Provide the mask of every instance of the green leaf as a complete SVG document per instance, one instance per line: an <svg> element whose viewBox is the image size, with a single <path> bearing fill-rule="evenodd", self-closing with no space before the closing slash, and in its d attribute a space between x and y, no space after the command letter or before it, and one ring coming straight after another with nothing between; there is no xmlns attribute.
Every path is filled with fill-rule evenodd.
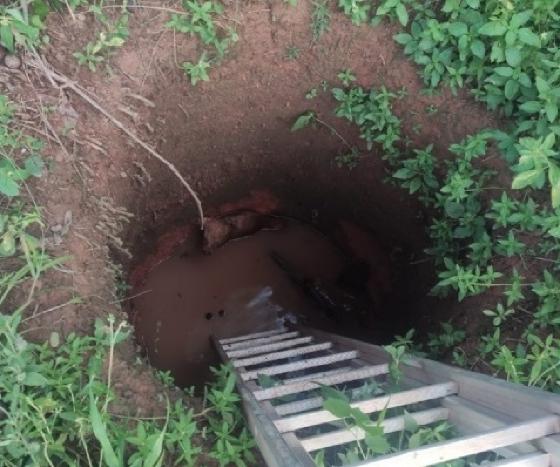
<svg viewBox="0 0 560 467"><path fill-rule="evenodd" d="M20 191L18 183L10 176L6 170L0 169L0 192L9 197L14 197L18 195Z"/></svg>
<svg viewBox="0 0 560 467"><path fill-rule="evenodd" d="M322 396L325 400L328 399L333 399L342 400L348 402L349 402L348 398L347 397L344 393L333 388L329 386L323 385L321 385L321 392Z"/></svg>
<svg viewBox="0 0 560 467"><path fill-rule="evenodd" d="M292 126L291 129L292 132L302 129L308 126L314 121L316 117L314 112L312 111L308 111L298 117Z"/></svg>
<svg viewBox="0 0 560 467"><path fill-rule="evenodd" d="M506 26L500 23L495 21L491 21L481 26L478 32L482 35L493 36L500 36L504 35L507 30Z"/></svg>
<svg viewBox="0 0 560 467"><path fill-rule="evenodd" d="M30 372L25 374L25 377L23 381L23 384L29 386L43 386L47 384L48 384L48 380L42 375L40 373L34 372Z"/></svg>
<svg viewBox="0 0 560 467"><path fill-rule="evenodd" d="M513 69L509 67L501 66L503 67L498 67L494 68L494 72L500 76L505 77L511 77L513 74Z"/></svg>
<svg viewBox="0 0 560 467"><path fill-rule="evenodd" d="M556 119L558 115L558 107L556 103L554 102L547 102L545 106L545 112L550 123L553 123Z"/></svg>
<svg viewBox="0 0 560 467"><path fill-rule="evenodd" d="M464 215L465 211L464 207L459 203L451 201L450 202L449 200L445 202L445 213L450 217L454 219L457 219Z"/></svg>
<svg viewBox="0 0 560 467"><path fill-rule="evenodd" d="M109 467L122 467L114 450L111 444L104 424L100 413L95 402L91 386L89 387L89 417L94 435L101 445L103 458Z"/></svg>
<svg viewBox="0 0 560 467"><path fill-rule="evenodd" d="M472 42L471 47L471 52L477 57L481 59L483 59L485 55L485 47L484 43L480 40L477 39Z"/></svg>
<svg viewBox="0 0 560 467"><path fill-rule="evenodd" d="M404 167L395 172L393 175L394 178L401 179L407 179L413 176L414 175L408 168Z"/></svg>
<svg viewBox="0 0 560 467"><path fill-rule="evenodd" d="M49 343L53 348L59 347L60 343L60 336L58 332L52 331L49 338Z"/></svg>
<svg viewBox="0 0 560 467"><path fill-rule="evenodd" d="M42 159L38 156L31 156L26 159L24 164L25 170L28 174L37 177L41 177L44 166Z"/></svg>
<svg viewBox="0 0 560 467"><path fill-rule="evenodd" d="M0 26L0 42L9 52L14 53L14 36L11 28L8 24L7 26Z"/></svg>
<svg viewBox="0 0 560 467"><path fill-rule="evenodd" d="M539 112L541 108L541 105L539 101L527 101L520 105L519 108L525 112L530 114Z"/></svg>
<svg viewBox="0 0 560 467"><path fill-rule="evenodd" d="M451 34L452 35L457 37L465 35L468 33L468 28L466 24L462 22L454 22L449 24L448 29Z"/></svg>
<svg viewBox="0 0 560 467"><path fill-rule="evenodd" d="M408 13L404 4L399 2L396 7L396 12L399 22L404 26L406 26L408 22L409 18L409 17Z"/></svg>
<svg viewBox="0 0 560 467"><path fill-rule="evenodd" d="M548 172L549 182L551 186L551 201L554 208L560 206L560 167L556 164L550 161L549 162L549 170Z"/></svg>
<svg viewBox="0 0 560 467"><path fill-rule="evenodd" d="M516 29L525 24L530 20L533 14L533 10L526 10L521 12L520 12L513 15L510 21L510 23L511 27Z"/></svg>
<svg viewBox="0 0 560 467"><path fill-rule="evenodd" d="M539 179L543 171L538 169L532 169L534 170L529 170L522 172L514 177L512 184L512 189L522 189L532 185Z"/></svg>
<svg viewBox="0 0 560 467"><path fill-rule="evenodd" d="M516 81L511 79L506 82L506 84L504 90L505 97L509 100L513 100L513 99L516 95L519 89L519 83Z"/></svg>
<svg viewBox="0 0 560 467"><path fill-rule="evenodd" d="M389 451L391 447L384 435L380 434L375 436L368 433L365 437L364 440L368 448L374 453L379 454L383 454Z"/></svg>
<svg viewBox="0 0 560 467"><path fill-rule="evenodd" d="M410 413L405 410L404 415L404 422L405 430L410 433L413 433L417 431L419 426L415 419L410 415Z"/></svg>
<svg viewBox="0 0 560 467"><path fill-rule="evenodd" d="M517 67L521 62L521 54L519 49L515 47L508 47L505 52L506 58L507 63L512 67Z"/></svg>
<svg viewBox="0 0 560 467"><path fill-rule="evenodd" d="M518 32L518 36L521 42L534 47L541 48L541 42L539 36L532 31L531 29L527 28L521 28Z"/></svg>
<svg viewBox="0 0 560 467"><path fill-rule="evenodd" d="M351 408L350 404L346 401L339 399L334 399L330 398L325 400L323 404L323 408L328 411L335 416L342 419L345 418L350 417L351 413Z"/></svg>
<svg viewBox="0 0 560 467"><path fill-rule="evenodd" d="M394 35L393 38L396 42L402 45L405 45L410 42L413 38L410 34L406 33L401 33Z"/></svg>
<svg viewBox="0 0 560 467"><path fill-rule="evenodd" d="M11 232L6 232L2 237L0 241L0 256L7 257L14 255L16 251L16 240L14 236Z"/></svg>
<svg viewBox="0 0 560 467"><path fill-rule="evenodd" d="M158 467L162 465L164 458L163 443L167 429L167 419L165 425L157 437L154 441L149 453L146 457L143 462L142 467Z"/></svg>

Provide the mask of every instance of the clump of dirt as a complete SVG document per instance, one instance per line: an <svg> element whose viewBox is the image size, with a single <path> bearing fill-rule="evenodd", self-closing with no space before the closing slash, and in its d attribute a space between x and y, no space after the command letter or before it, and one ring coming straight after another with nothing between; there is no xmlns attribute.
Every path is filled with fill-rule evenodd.
<svg viewBox="0 0 560 467"><path fill-rule="evenodd" d="M492 123L486 113L464 96L455 97L446 91L434 97L423 96L415 67L404 58L392 39L394 31L391 26L353 27L345 16L334 12L330 31L316 43L311 37L311 2L299 2L295 8L280 0L263 3L249 2L227 4L224 21L237 28L240 39L223 62L210 71L210 81L191 87L177 64L196 57L194 40L165 28L169 13L163 9L135 8L130 20L130 39L110 60L110 68L93 72L78 66L71 53L93 38L92 15L65 16L53 13L48 22L50 41L43 52L47 62L83 87L107 110L173 164L197 190L210 217L219 215L224 203L237 201L254 190L268 189L285 205L283 212L324 230L336 219L347 219L373 233L389 256L398 256L399 282L394 288L410 302L399 305L399 321L420 323L444 308L444 302L421 300L432 281L430 269L416 259L425 245L424 222L417 203L396 187L382 182L386 174L380 155L374 153L360 161L359 170L338 169L333 158L345 150L338 138L321 129L289 132L293 119L311 106L304 95L323 81L335 84L337 72L347 67L355 72L361 85L407 90L406 96L395 104L395 112L402 118L403 130L415 148L434 144L436 153L444 155L448 145ZM39 311L63 304L77 295L83 303L63 305L30 321L31 335L40 340L51 333L89 332L93 318L120 312L122 296L116 296L129 280L134 284L165 256L173 255L176 244L198 228L188 224L196 215L192 200L175 177L81 98L45 79L41 71L25 66L21 72L2 69L0 82L20 107L25 121L46 139L49 169L35 190L36 202L43 207L51 253L70 257L63 268L44 276L35 308ZM153 395L159 390L146 366L134 366L135 352L131 346L121 354L117 385L133 388L131 404L144 414L158 406ZM348 141L362 147L356 129L332 115L333 102L328 92L319 91L312 107ZM297 47L300 52L296 60L287 58L286 47ZM426 106L435 105L440 111L427 115Z"/></svg>

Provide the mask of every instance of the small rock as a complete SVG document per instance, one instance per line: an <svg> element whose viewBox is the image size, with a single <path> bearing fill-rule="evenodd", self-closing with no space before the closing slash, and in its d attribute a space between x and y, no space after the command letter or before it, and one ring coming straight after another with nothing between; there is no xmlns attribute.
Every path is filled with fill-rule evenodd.
<svg viewBox="0 0 560 467"><path fill-rule="evenodd" d="M21 59L16 55L6 55L4 58L4 63L7 68L12 69L16 69L20 68L21 64Z"/></svg>
<svg viewBox="0 0 560 467"><path fill-rule="evenodd" d="M6 57L7 51L4 47L0 46L0 60L4 59L5 55Z"/></svg>

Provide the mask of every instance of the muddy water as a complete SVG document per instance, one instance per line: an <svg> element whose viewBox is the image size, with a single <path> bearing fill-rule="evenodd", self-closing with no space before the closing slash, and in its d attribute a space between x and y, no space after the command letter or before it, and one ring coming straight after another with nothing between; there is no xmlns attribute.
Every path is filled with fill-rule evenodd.
<svg viewBox="0 0 560 467"><path fill-rule="evenodd" d="M210 255L197 254L169 259L152 271L144 285L133 293L147 292L134 300L133 306L136 334L151 363L158 368L172 371L178 385L200 384L209 376L208 366L218 364L218 358L210 342L210 336L228 337L271 328L281 317L296 318L301 322L322 327L329 327L329 319L307 299L301 288L292 282L270 257L270 251L275 250L305 276L334 282L343 268L344 260L337 248L324 236L310 227L293 221L280 231L262 231L251 236L231 241Z"/></svg>

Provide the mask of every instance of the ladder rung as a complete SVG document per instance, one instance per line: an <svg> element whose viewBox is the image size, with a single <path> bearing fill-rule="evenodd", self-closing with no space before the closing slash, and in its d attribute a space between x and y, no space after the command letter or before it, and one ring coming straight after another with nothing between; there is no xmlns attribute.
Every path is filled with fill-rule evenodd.
<svg viewBox="0 0 560 467"><path fill-rule="evenodd" d="M356 369L356 367L348 366L338 368L314 373L292 378L286 379L281 382L285 385L298 382L309 381L313 381L319 378L327 377L328 376L335 375L347 372Z"/></svg>
<svg viewBox="0 0 560 467"><path fill-rule="evenodd" d="M327 350L332 348L333 344L329 341L324 343L316 344L308 346L295 348L287 351L271 353L243 359L232 360L233 367L239 367L255 365L288 358L297 357L301 355Z"/></svg>
<svg viewBox="0 0 560 467"><path fill-rule="evenodd" d="M270 352L286 348L293 347L303 344L309 343L314 339L311 337L302 337L300 338L292 339L285 341L280 342L267 345L263 345L237 350L230 351L226 351L226 355L231 358L235 358L251 356L253 355Z"/></svg>
<svg viewBox="0 0 560 467"><path fill-rule="evenodd" d="M273 407L278 415L283 416L303 412L323 406L323 397L313 397L307 399L286 403L279 404Z"/></svg>
<svg viewBox="0 0 560 467"><path fill-rule="evenodd" d="M416 449L409 450L396 454L384 456L376 460L368 461L358 465L362 467L388 467L398 465L411 465L422 467L488 451L515 444L529 441L560 432L560 418L555 415L550 415L519 423L506 427L469 436L465 436L454 440L440 442Z"/></svg>
<svg viewBox="0 0 560 467"><path fill-rule="evenodd" d="M364 439L365 433L361 428L355 427L351 429L344 429L322 434L300 440L306 451L310 452L329 447L344 444L358 440ZM425 425L447 419L449 411L441 407L437 408L408 414L416 421L417 425ZM403 430L405 426L405 419L404 415L385 419L381 425L385 433L391 433ZM415 466L419 465L413 462L407 463L395 463L391 466Z"/></svg>
<svg viewBox="0 0 560 467"><path fill-rule="evenodd" d="M255 333L229 338L220 339L218 342L223 345L225 344L229 344L246 340L263 337L270 336L286 332L286 328L281 328L272 330Z"/></svg>
<svg viewBox="0 0 560 467"><path fill-rule="evenodd" d="M335 385L351 381L364 379L379 375L388 373L389 368L388 364L380 364L382 365L368 366L360 368L340 374L324 377L320 377L312 381L299 382L258 390L253 393L256 400L266 400L307 391L315 389L321 385Z"/></svg>
<svg viewBox="0 0 560 467"><path fill-rule="evenodd" d="M362 401L351 403L351 406L358 409L367 414L383 410L387 408L399 407L424 401L436 399L448 396L457 392L458 388L457 384L453 382L444 383L421 387L405 391L395 393ZM336 416L326 410L319 410L278 420L274 422L278 430L282 433L293 431L303 428L319 425L337 420Z"/></svg>
<svg viewBox="0 0 560 467"><path fill-rule="evenodd" d="M534 453L502 460L490 463L484 464L484 467L551 467L551 459L550 455L546 453L539 453Z"/></svg>
<svg viewBox="0 0 560 467"><path fill-rule="evenodd" d="M342 361L356 358L358 355L358 351L348 351L346 352L335 353L325 356L312 358L291 363L264 368L263 369L246 372L241 374L242 379L246 381L257 378L259 374L270 375L276 375L285 373L298 371L306 369L330 364Z"/></svg>
<svg viewBox="0 0 560 467"><path fill-rule="evenodd" d="M294 331L261 338L253 339L246 341L222 345L225 351L235 350L239 349L252 347L277 341L279 341L299 336L299 332Z"/></svg>

